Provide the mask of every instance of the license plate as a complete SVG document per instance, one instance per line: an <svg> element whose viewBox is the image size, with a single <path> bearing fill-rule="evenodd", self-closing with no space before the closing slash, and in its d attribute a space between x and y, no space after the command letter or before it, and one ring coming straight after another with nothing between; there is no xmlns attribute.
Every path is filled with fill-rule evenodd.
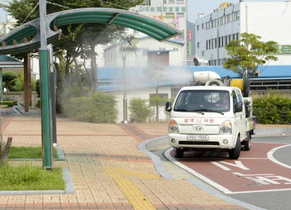
<svg viewBox="0 0 291 210"><path fill-rule="evenodd" d="M187 138L187 140L209 140L209 136L207 135L188 135Z"/></svg>

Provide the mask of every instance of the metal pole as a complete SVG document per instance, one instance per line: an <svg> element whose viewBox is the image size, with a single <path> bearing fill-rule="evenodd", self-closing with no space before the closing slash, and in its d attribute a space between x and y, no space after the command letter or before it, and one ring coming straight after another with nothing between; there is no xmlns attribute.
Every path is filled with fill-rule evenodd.
<svg viewBox="0 0 291 210"><path fill-rule="evenodd" d="M123 89L124 93L123 100L123 123L128 123L127 116L127 102L126 85L126 54L125 47L123 47L122 52L123 68Z"/></svg>
<svg viewBox="0 0 291 210"><path fill-rule="evenodd" d="M2 72L2 68L0 68L0 101L3 102L3 79Z"/></svg>
<svg viewBox="0 0 291 210"><path fill-rule="evenodd" d="M46 31L47 27L46 14L46 0L39 0L40 16L40 31L41 47L39 51L40 56L40 79L41 87L40 85L41 91L41 113L42 135L43 159L43 169L51 169L53 160L52 157L52 145L51 134L50 105L49 82L49 54L47 46L47 35Z"/></svg>
<svg viewBox="0 0 291 210"><path fill-rule="evenodd" d="M50 68L50 96L51 104L50 102L51 108L51 113L50 117L51 117L52 134L52 138L53 146L57 146L58 144L57 145L56 122L56 80L55 78L56 74L53 67L53 47L50 43L50 45L48 45L50 56Z"/></svg>

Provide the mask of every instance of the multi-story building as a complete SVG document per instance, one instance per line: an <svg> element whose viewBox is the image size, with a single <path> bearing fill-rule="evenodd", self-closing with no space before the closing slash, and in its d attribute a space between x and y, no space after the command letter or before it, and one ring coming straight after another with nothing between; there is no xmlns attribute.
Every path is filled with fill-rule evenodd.
<svg viewBox="0 0 291 210"><path fill-rule="evenodd" d="M182 35L172 38L177 41L185 42L185 43L181 60L187 60L187 24L187 0L145 0L143 4L137 6L130 9L130 11L134 11L139 13L140 14L160 20L164 22L177 28L182 31Z"/></svg>
<svg viewBox="0 0 291 210"><path fill-rule="evenodd" d="M240 34L245 32L254 34L260 36L262 41L274 41L278 42L280 50L277 56L279 60L269 63L273 65L291 65L291 41L290 37L291 33L291 9L290 11L291 3L287 1L285 2L241 2L236 4L226 3L222 3L213 13L206 15L202 14L195 22L196 27L195 31L196 39L196 44L195 48L196 52L196 57L199 59L203 59L208 62L209 65L222 65L228 57L225 47L232 39L238 40L240 38Z"/></svg>

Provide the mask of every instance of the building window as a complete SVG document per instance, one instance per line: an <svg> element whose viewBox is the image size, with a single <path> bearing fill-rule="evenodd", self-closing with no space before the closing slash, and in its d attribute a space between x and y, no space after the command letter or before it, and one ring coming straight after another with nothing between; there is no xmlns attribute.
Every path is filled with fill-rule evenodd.
<svg viewBox="0 0 291 210"><path fill-rule="evenodd" d="M197 31L199 31L199 25L197 25Z"/></svg>
<svg viewBox="0 0 291 210"><path fill-rule="evenodd" d="M140 5L151 5L151 0L144 0L144 2Z"/></svg>
<svg viewBox="0 0 291 210"><path fill-rule="evenodd" d="M185 14L184 13L177 13L177 17L185 18L184 17Z"/></svg>
<svg viewBox="0 0 291 210"><path fill-rule="evenodd" d="M175 16L175 14L173 13L167 12L167 14L166 12L164 16L163 14L163 18L173 19Z"/></svg>
<svg viewBox="0 0 291 210"><path fill-rule="evenodd" d="M233 14L230 14L229 17L231 23L233 20Z"/></svg>
<svg viewBox="0 0 291 210"><path fill-rule="evenodd" d="M200 42L197 42L197 49L201 48L200 47Z"/></svg>
<svg viewBox="0 0 291 210"><path fill-rule="evenodd" d="M185 32L183 29L182 32L180 36L179 35L180 41L182 41L184 40L184 36Z"/></svg>
<svg viewBox="0 0 291 210"><path fill-rule="evenodd" d="M179 4L184 4L186 2L183 0L176 0L176 3Z"/></svg>
<svg viewBox="0 0 291 210"><path fill-rule="evenodd" d="M219 21L221 26L222 24L223 26L223 17L220 17Z"/></svg>
<svg viewBox="0 0 291 210"><path fill-rule="evenodd" d="M227 22L227 17L225 16L223 16L223 24L226 24Z"/></svg>
<svg viewBox="0 0 291 210"><path fill-rule="evenodd" d="M204 29L204 23L201 24L201 29Z"/></svg>

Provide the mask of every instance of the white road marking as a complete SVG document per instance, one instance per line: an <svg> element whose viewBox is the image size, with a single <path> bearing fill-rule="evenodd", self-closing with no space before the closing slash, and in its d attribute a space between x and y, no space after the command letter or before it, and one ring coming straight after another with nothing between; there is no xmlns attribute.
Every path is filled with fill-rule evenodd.
<svg viewBox="0 0 291 210"><path fill-rule="evenodd" d="M291 169L291 166L285 164L275 159L273 155L277 150L287 147L291 146L291 144L287 144L289 145L285 145L278 147L274 148L267 153L267 155L268 159L269 159L273 162L286 168Z"/></svg>

